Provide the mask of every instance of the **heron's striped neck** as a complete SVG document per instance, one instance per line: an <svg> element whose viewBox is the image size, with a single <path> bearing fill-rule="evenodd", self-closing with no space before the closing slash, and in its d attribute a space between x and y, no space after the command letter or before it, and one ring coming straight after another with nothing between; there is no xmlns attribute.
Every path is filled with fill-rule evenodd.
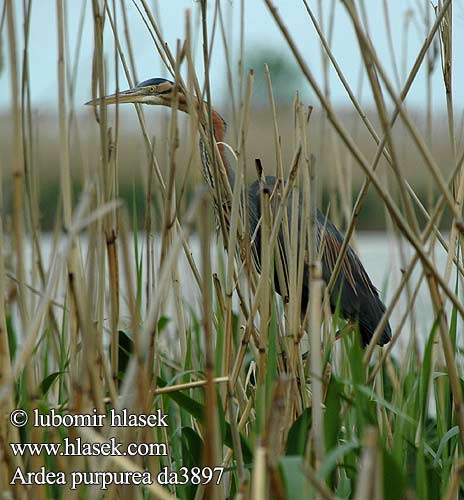
<svg viewBox="0 0 464 500"><path fill-rule="evenodd" d="M214 138L217 144L220 155L225 168L228 180L232 189L233 189L235 176L233 170L226 157L224 144L226 129L227 127L226 123L219 113L212 109L212 123ZM207 183L214 189L214 179L212 167L212 163L207 152L208 150L200 134L200 145L201 159L203 175ZM179 101L178 100L179 110L189 113L185 96L181 93L178 97ZM208 126L203 126L205 134L209 133ZM201 101L196 98L195 97L196 105L199 106Z"/></svg>
<svg viewBox="0 0 464 500"><path fill-rule="evenodd" d="M224 165L231 188L233 188L234 182L234 172L226 157L224 144L226 129L226 123L222 117L214 110L212 110L212 122L214 137L217 144L220 156ZM213 188L215 187L214 182L214 178L212 168L212 163L207 152L207 148L202 138L200 136L200 146L201 156L203 175L208 184ZM205 133L209 133L206 129Z"/></svg>
<svg viewBox="0 0 464 500"><path fill-rule="evenodd" d="M229 179L230 181L230 176L231 168L226 157L225 152L225 145L224 145L226 129L226 123L222 117L214 110L212 110L212 116L213 130L215 139L218 144L218 149Z"/></svg>

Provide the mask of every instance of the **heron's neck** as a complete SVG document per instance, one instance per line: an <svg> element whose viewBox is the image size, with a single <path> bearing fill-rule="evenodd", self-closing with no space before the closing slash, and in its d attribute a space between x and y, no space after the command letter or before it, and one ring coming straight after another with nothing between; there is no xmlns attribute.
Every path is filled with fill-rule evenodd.
<svg viewBox="0 0 464 500"><path fill-rule="evenodd" d="M225 121L216 110L212 109L212 123L214 138L217 144L219 153L221 157L232 190L233 189L235 176L232 166L230 165L226 155L226 149L224 144L227 125ZM203 173L206 180L214 188L211 168L211 162L208 156L206 146L200 135L201 160L203 165ZM179 101L179 108L183 111L188 112L186 101L183 95ZM200 106L200 100L196 99L196 105ZM208 134L208 128L205 126L205 133Z"/></svg>
<svg viewBox="0 0 464 500"><path fill-rule="evenodd" d="M234 171L229 163L225 153L225 136L227 125L223 118L213 109L212 112L212 122L214 135L222 161L226 170L227 176L232 189L233 189L234 185Z"/></svg>
<svg viewBox="0 0 464 500"><path fill-rule="evenodd" d="M212 124L214 136L223 164L226 170L228 180L233 190L235 175L232 167L229 163L226 156L226 149L224 144L227 125L226 123L219 113L212 109ZM207 149L201 136L200 137L200 142L201 158L203 169L203 174L207 182L214 188L214 183L211 168L211 162L207 152ZM179 110L189 113L185 96L181 94L179 97ZM196 105L200 106L200 101L196 98ZM205 127L205 133L209 133L207 127Z"/></svg>

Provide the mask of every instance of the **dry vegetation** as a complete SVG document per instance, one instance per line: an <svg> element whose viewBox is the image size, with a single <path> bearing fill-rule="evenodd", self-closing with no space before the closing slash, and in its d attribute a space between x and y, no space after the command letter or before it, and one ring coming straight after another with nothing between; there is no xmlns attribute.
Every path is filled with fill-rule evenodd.
<svg viewBox="0 0 464 500"><path fill-rule="evenodd" d="M330 201L332 218L342 230L349 223L350 208L363 181L362 172L356 168L344 144L336 136L332 139L336 147L336 154L332 153L323 137L328 126L320 110L314 109L312 117L311 140L313 152L318 159L318 205L324 211ZM60 194L59 177L60 169L59 152L60 144L57 117L42 111L38 114L36 121L39 125L34 137L34 165L40 185L38 189L42 229L49 232L54 226L56 214L55 208ZM139 215L143 215L145 199L146 169L140 166L146 161L143 137L134 112L123 107L120 111L121 120L118 143L118 179L120 197L131 205L134 185ZM98 126L90 109L78 110L79 137L71 134L70 153L70 168L76 198L85 181L88 169L98 164L100 153L100 144L96 131ZM396 123L392 130L402 156L402 172L412 185L428 209L436 199L430 178L423 177L424 161L400 122ZM266 171L274 174L275 164L275 154L273 149L261 147L273 140L274 128L271 109L252 106L247 141L247 165L254 165L254 158L260 158ZM190 200L194 192L203 182L198 164L200 160L198 150L191 152L191 144L181 141L176 155L178 177L175 182L179 186L186 185L185 199ZM150 137L155 137L155 153L166 177L169 163L167 157L167 128L169 113L164 109L145 110ZM451 162L446 115L438 114L433 118L436 131L430 144L430 150L445 175L449 174ZM376 149L374 141L366 128L361 127L356 112L348 109L337 109L337 114L351 133L364 156L372 159ZM366 201L357 226L358 230L386 230L385 212L375 192L370 192ZM0 118L0 149L4 153L5 177L11 176L12 140L11 115L5 112ZM276 109L280 135L284 138L291 138L293 134L293 114L290 106L281 106ZM283 140L282 153L284 175L288 175L293 151L291 140ZM180 134L183 138L191 132L188 118L182 115L179 119ZM11 213L12 193L6 188L3 196L7 213ZM348 174L342 187L337 180L335 163ZM439 223L445 232L450 228L450 213L448 209ZM412 110L413 120L421 125L425 122L425 112ZM395 178L391 170L386 168L382 159L381 173L390 182ZM247 183L256 179L256 170L249 166L246 173ZM378 128L375 111L367 111L368 119ZM393 196L398 196L397 185L392 181L389 189ZM195 155L195 165L187 170L191 153ZM189 205L183 202L179 210L182 216ZM221 111L227 108L226 104L220 102L215 105ZM227 122L232 122L230 113L223 113ZM230 143L236 142L231 130ZM343 211L339 205L343 200L346 204ZM160 230L159 220L154 229Z"/></svg>
<svg viewBox="0 0 464 500"><path fill-rule="evenodd" d="M184 119L174 111L136 109L138 120L128 127L129 110L98 108L93 117L70 110L62 0L57 0L59 54L59 116L38 119L22 96L30 81L20 70L24 56L16 47L15 0L5 0L1 25L10 49L7 72L13 91L9 130L1 124L2 170L0 236L0 404L0 488L7 498L129 498L192 499L251 498L255 499L340 498L377 499L424 498L456 499L462 495L464 420L462 360L462 203L464 195L463 152L455 119L450 74L454 69L450 48L452 18L451 1L441 2L435 12L424 12L429 34L398 93L375 54L354 1L345 1L376 104L367 115L348 86L354 109L336 110L306 64L285 26L285 15L276 11L269 0L262 4L273 16L314 94L314 113L296 98L292 110L276 109L269 75L269 108L256 111L252 106L253 74L241 74L244 92L237 92L230 137L235 153L236 183L232 191L221 181L213 193L199 183L198 132L202 134L211 157L218 158L216 145L210 142L209 106ZM254 267L240 193L257 176L253 159L260 158L267 172L286 177L283 199L301 190L304 198L304 234L313 242L313 203L325 190L324 205L350 238L371 195L391 234L413 249L412 259L403 261L404 277L389 301L385 321L401 301L408 311L395 326L393 341L382 349L375 346L382 325L364 352L356 334L334 338L343 323L336 313L331 316L326 299L334 281L324 284L319 277L320 257L310 243L296 237L297 221L289 221L286 233L290 287L286 304L274 292L273 268L283 265L274 254L277 233L286 211L272 206L263 185L262 262L260 273ZM220 484L120 486L83 485L70 493L69 486L9 484L16 471L63 471L69 478L73 471L150 471L153 478L165 467L173 471L197 466L226 467ZM8 416L14 408L60 414L108 413L125 408L132 414L167 413L169 427L57 427L11 426ZM9 443L63 442L65 438L95 443L113 438L122 443L166 443L168 456L85 456L15 455ZM153 48L182 87L192 93L209 95L209 73L197 79L190 49L192 24L186 12L184 40L175 48L166 46L146 0L122 4L122 9L139 7L153 38ZM421 65L428 65L439 39L448 112L428 129L429 114L416 114L402 105ZM103 57L110 49L102 45L102 23L130 48L130 29L114 29L114 2L92 2L95 36L93 94L105 95ZM435 320L426 331L417 332L411 322L420 281L426 283ZM303 319L298 312L302 281L302 256L306 252L311 263L309 309ZM121 88L132 85L131 53L116 46L126 75L119 75ZM55 180L59 179L52 223L44 221L44 199ZM215 10L217 44L230 53L221 18ZM447 269L437 269L432 254L438 246L448 251ZM204 22L199 27L207 62L212 28ZM217 241L211 199L219 200L221 236ZM407 339L407 347L397 359L389 353L400 336ZM320 35L327 64L335 64L323 28ZM319 29L315 15L308 5L308 29ZM186 289L194 289L199 311L187 300ZM181 255L188 261L189 274L180 271ZM223 167L215 162L215 177L223 180ZM420 269L420 280L411 279L413 269ZM50 255L44 251L44 241L51 241ZM146 127L156 113L157 127ZM225 230L223 217L230 219L230 231ZM215 244L228 252L211 252ZM43 230L53 227L52 237ZM205 1L198 5L204 15Z"/></svg>

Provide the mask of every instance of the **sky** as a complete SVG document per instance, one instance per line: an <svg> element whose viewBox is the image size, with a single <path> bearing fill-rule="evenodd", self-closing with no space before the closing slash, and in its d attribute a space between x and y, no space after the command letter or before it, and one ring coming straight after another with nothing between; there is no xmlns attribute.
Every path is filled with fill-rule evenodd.
<svg viewBox="0 0 464 500"><path fill-rule="evenodd" d="M57 109L57 41L56 0L32 0L31 29L29 47L29 67L33 108ZM426 30L423 19L423 9L428 8L433 21L433 5L437 0L387 0L393 45L401 83L405 81L405 71L409 71L424 39ZM93 49L93 26L91 0L66 0L69 56L67 64L74 65L80 14L84 12L83 33L75 80L75 104L83 103L91 97L91 69ZM245 11L245 49L247 60L265 50L269 54L278 54L292 61L287 45L271 16L263 0L243 0ZM361 61L352 25L340 0L322 0L324 32L328 31L329 10L334 2L335 8L332 45L333 51L346 77L353 89L359 89ZM319 83L323 84L320 43L302 0L274 0L278 10ZM157 76L168 76L139 13L133 4L141 0L123 0L126 6L136 62L138 79L143 80ZM177 39L183 40L185 35L185 11L190 8L193 20L197 20L200 4L198 0L146 0L162 29L164 38L174 53ZM457 115L461 115L464 102L464 0L453 0L454 69L453 80L454 103ZM388 47L384 11L384 0L364 0L369 30L378 54L394 84L398 87ZM214 44L210 76L213 89L212 100L221 100L227 96L225 59L220 35ZM241 0L219 0L230 38L230 44L235 60L239 52ZM10 71L9 67L7 25L4 21L1 26L0 57L4 60L0 76L0 112L11 107ZM109 23L106 23L104 44L107 64L107 90L112 93L115 89L114 42ZM445 100L440 63L438 58L432 82L432 90L434 109L445 108ZM425 69L422 69L411 91L407 104L418 107L424 106L426 91ZM329 73L331 98L336 105L347 105L349 101L333 70ZM24 49L22 0L13 0L17 28L16 39L19 57ZM288 88L312 99L308 84L304 79L295 78L288 82ZM208 0L208 29L211 33L214 2ZM202 75L201 44L197 43L197 73ZM315 15L319 15L318 1L307 0ZM363 104L369 104L373 101L366 89L362 94ZM263 93L267 89L258 87L253 90L255 95ZM121 70L121 88L127 86ZM117 8L116 16L121 24L121 11ZM119 7L120 0L114 2Z"/></svg>

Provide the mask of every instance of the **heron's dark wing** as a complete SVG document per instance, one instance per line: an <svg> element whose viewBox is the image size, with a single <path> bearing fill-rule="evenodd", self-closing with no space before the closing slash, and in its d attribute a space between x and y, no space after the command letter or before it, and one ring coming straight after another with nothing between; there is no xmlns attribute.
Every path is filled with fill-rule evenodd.
<svg viewBox="0 0 464 500"><path fill-rule="evenodd" d="M345 318L358 322L363 344L368 344L385 311L385 307L379 296L376 288L372 283L360 260L352 248L348 246L341 268L333 289L330 299L332 311L336 308L338 300L341 314ZM334 225L318 209L317 217L318 248L321 256L323 279L327 284L330 279L343 242L343 237ZM378 344L383 345L391 339L391 330L388 322Z"/></svg>
<svg viewBox="0 0 464 500"><path fill-rule="evenodd" d="M343 260L339 275L335 283L330 299L332 311L336 308L338 301L342 317L358 322L363 345L368 344L385 311L385 307L379 297L378 292L353 249L349 246ZM343 242L343 237L334 225L317 209L316 222L317 247L322 263L322 273L324 281L328 284ZM255 181L248 189L249 226L251 238L254 238L253 251L258 270L260 269L261 241L261 233L259 229L259 223L261 215L261 187L259 182ZM306 263L303 273L304 278L301 301L302 312L306 310L309 298L309 267ZM278 239L281 260L285 271L288 267L283 233L281 228ZM378 344L382 345L391 339L391 330L388 322ZM276 177L265 177L266 186L271 192L275 189L277 182ZM280 282L276 271L275 274L275 286L277 292L288 287L288 280L285 275L285 287ZM287 216L290 224L292 214L292 202L291 197L287 203ZM279 197L275 194L272 205L275 214ZM299 226L301 229L302 198L299 202Z"/></svg>
<svg viewBox="0 0 464 500"><path fill-rule="evenodd" d="M260 229L261 209L261 186L259 181L255 181L248 187L248 213L249 231L251 242L252 257L254 260L259 272L261 267L260 261L261 257L261 233ZM275 183L275 178L273 182L272 187Z"/></svg>
<svg viewBox="0 0 464 500"><path fill-rule="evenodd" d="M248 187L248 213L249 231L251 242L251 246L252 256L259 272L261 268L261 220L261 185L259 181L255 181ZM272 176L265 177L265 187L271 191L271 199L272 210L275 215L278 208L278 203L279 197L275 190L278 180ZM280 250L280 255L282 264L285 270L287 267L287 261L285 255L282 228L279 232L277 244ZM281 290L286 290L288 286L284 286L279 282L277 270L275 270L275 276L274 280L276 291L282 295Z"/></svg>

